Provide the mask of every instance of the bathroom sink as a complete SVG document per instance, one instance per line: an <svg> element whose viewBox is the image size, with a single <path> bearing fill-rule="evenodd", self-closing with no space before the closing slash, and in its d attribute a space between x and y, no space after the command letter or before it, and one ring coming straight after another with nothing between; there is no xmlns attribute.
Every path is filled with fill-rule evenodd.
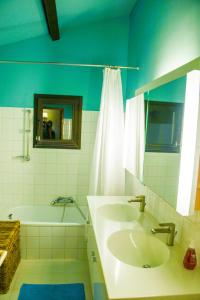
<svg viewBox="0 0 200 300"><path fill-rule="evenodd" d="M107 204L99 207L98 209L98 213L102 216L106 218L111 220L124 222L133 221L138 219L140 215L138 208L130 205L131 204L124 204L118 203L120 204L114 203L116 204Z"/></svg>
<svg viewBox="0 0 200 300"><path fill-rule="evenodd" d="M118 231L109 236L107 243L108 248L110 251L116 258L125 263L131 265L135 267L146 268L154 268L162 265L168 260L169 256L169 250L167 246L162 242L156 238L146 234L142 232L139 232L127 229L128 230L124 230Z"/></svg>

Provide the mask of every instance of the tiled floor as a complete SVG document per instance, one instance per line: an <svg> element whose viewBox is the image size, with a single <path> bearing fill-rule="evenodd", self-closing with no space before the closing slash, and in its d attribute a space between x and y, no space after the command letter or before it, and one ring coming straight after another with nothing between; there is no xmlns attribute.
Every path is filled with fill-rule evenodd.
<svg viewBox="0 0 200 300"><path fill-rule="evenodd" d="M90 280L89 275L88 265L86 261L68 260L22 260L13 279L9 292L5 295L0 295L0 300L17 300L20 288L23 283L45 283L49 284L56 283L84 283L86 298L86 300L91 300Z"/></svg>

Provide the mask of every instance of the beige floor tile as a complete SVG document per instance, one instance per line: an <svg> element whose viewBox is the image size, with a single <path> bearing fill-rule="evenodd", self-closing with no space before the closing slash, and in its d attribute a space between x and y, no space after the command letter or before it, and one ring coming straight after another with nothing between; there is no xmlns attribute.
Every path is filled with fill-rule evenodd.
<svg viewBox="0 0 200 300"><path fill-rule="evenodd" d="M17 300L18 299L19 291L15 291L14 293L14 291L10 293L10 297L7 299L12 300Z"/></svg>
<svg viewBox="0 0 200 300"><path fill-rule="evenodd" d="M0 299L3 300L10 300L10 296L8 295L0 295Z"/></svg>
<svg viewBox="0 0 200 300"><path fill-rule="evenodd" d="M86 300L92 300L91 294L88 267L87 262L72 260L22 260L14 277L11 285L9 293L5 295L0 295L0 300L17 300L20 288L23 283L44 283L48 284L59 283L84 283L86 298Z"/></svg>

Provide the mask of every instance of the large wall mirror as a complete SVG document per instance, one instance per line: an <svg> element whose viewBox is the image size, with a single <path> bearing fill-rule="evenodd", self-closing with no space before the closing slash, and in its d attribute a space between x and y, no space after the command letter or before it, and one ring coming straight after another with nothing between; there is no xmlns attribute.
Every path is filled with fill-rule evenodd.
<svg viewBox="0 0 200 300"><path fill-rule="evenodd" d="M147 91L144 95L145 102L146 130L145 152L143 176L144 184L150 187L155 193L159 195L176 209L176 204L178 184L179 175L180 153L181 137L182 131L183 117L186 82L186 76L183 76L166 84L162 85L157 88Z"/></svg>
<svg viewBox="0 0 200 300"><path fill-rule="evenodd" d="M198 58L155 80L136 90L136 95L144 93L146 122L145 127L145 150L143 174L143 183L163 199L167 202L181 214L186 216L193 214L195 210L197 182L199 164L200 150L198 146L200 143L200 103L199 99L200 83L200 58Z"/></svg>
<svg viewBox="0 0 200 300"><path fill-rule="evenodd" d="M81 126L82 104L82 97L78 96L49 95L44 94L34 94L34 130L33 143L34 147L43 148L57 148L80 149L81 143Z"/></svg>

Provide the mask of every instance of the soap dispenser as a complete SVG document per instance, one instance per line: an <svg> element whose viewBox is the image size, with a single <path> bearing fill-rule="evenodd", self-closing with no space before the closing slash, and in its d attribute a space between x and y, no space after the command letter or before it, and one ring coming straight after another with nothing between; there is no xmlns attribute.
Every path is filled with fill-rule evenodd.
<svg viewBox="0 0 200 300"><path fill-rule="evenodd" d="M186 252L184 257L183 264L186 269L193 270L195 267L197 263L195 247L194 246L194 242L192 241L189 245L189 246Z"/></svg>

